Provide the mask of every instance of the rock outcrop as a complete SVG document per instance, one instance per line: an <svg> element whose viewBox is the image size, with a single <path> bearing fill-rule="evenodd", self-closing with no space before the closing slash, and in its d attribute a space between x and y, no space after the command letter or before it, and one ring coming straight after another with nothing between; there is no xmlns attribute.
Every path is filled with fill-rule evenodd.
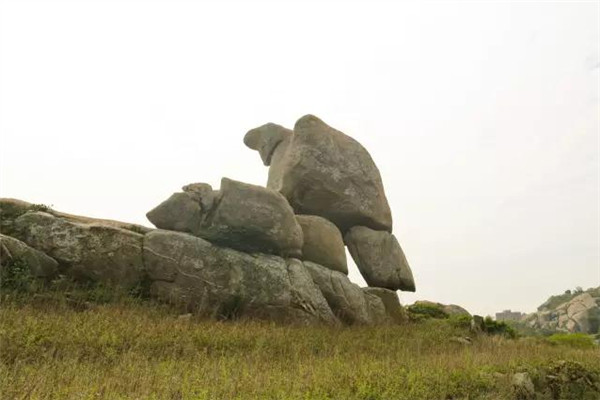
<svg viewBox="0 0 600 400"><path fill-rule="evenodd" d="M367 324L404 323L406 315L394 290L416 290L412 273L399 243L391 233L392 219L379 172L368 152L356 141L311 115L298 119L293 131L271 123L249 131L243 140L247 146L258 151L264 164L270 166L267 188L223 178L219 191L204 183L190 183L146 214L158 230L117 221L95 219L57 212L46 206L32 204L13 199L0 199L1 272L14 267L16 260L26 263L34 276L47 279L59 274L75 279L134 289L148 288L151 295L200 315L215 318L252 318L304 324ZM349 250L370 288L361 288L349 281L345 245Z"/></svg>
<svg viewBox="0 0 600 400"><path fill-rule="evenodd" d="M148 213L147 217L157 228L185 232L224 246L248 252L259 252L294 257L301 257L303 240L302 229L296 220L292 209L283 196L273 190L228 179L223 177L220 190L214 192L209 184L193 184L183 187L184 192L176 193Z"/></svg>
<svg viewBox="0 0 600 400"><path fill-rule="evenodd" d="M333 270L348 274L347 262L346 258L345 247L342 236L338 228L332 223L322 217L307 215L297 215L296 218L302 228L304 241L302 252L304 260L313 262L329 268Z"/></svg>
<svg viewBox="0 0 600 400"><path fill-rule="evenodd" d="M148 285L151 296L202 316L214 318L249 318L301 324L380 324L401 321L394 316L398 312L374 290L365 290L352 283L345 274L312 262L261 253L247 253L215 244L187 233L164 230L149 230L144 234L95 222L89 223L75 222L55 215L60 213L31 210L16 214L16 218L10 221L15 237L1 235L1 266L13 259L24 260L35 277L49 279L61 274L79 281L94 282L131 289L143 284Z"/></svg>
<svg viewBox="0 0 600 400"><path fill-rule="evenodd" d="M394 235L384 231L377 231L361 226L356 226L349 230L344 239L346 244L362 275L369 286L381 287L394 290L415 291L415 285L413 276L403 251Z"/></svg>
<svg viewBox="0 0 600 400"><path fill-rule="evenodd" d="M245 142L253 149L269 148L271 152L266 158L261 152L261 157L268 160L270 165L269 178L267 187L279 191L286 197L297 214L319 215L336 224L343 233L355 225L369 226L374 229L392 231L392 219L379 171L368 152L355 140L341 132L332 128L315 116L307 115L296 121L293 134L285 133L281 127L274 134L271 123L247 132ZM278 146L268 145L279 139Z"/></svg>
<svg viewBox="0 0 600 400"><path fill-rule="evenodd" d="M309 274L300 261L293 259L286 260L277 256L261 254L252 255L231 249L216 246L205 240L187 234L169 231L157 230L146 235L144 239L144 258L149 278L152 282L151 291L158 298L184 306L197 314L218 318L244 317L298 323L336 323L336 319L320 291L315 287Z"/></svg>
<svg viewBox="0 0 600 400"><path fill-rule="evenodd" d="M572 298L555 306L547 304L541 306L538 312L525 316L523 321L531 328L549 331L576 332L587 333L591 334L600 333L600 287L596 288L592 288L584 292L574 293Z"/></svg>

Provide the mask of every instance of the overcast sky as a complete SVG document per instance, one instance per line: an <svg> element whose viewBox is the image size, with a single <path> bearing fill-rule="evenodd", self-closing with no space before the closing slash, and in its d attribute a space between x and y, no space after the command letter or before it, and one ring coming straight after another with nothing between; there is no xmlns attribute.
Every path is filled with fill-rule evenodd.
<svg viewBox="0 0 600 400"><path fill-rule="evenodd" d="M269 121L291 127L300 116L311 113L361 142L371 153L380 170L394 218L394 231L405 251L416 279L417 293L400 295L405 304L421 298L462 305L473 313L490 314L506 308L531 312L549 296L570 288L600 286L599 225L599 3L455 3L297 2L69 1L3 1L0 10L0 195L51 205L61 211L150 225L144 214L188 182L207 182L218 188L221 176L256 184L266 184L267 172L258 155L241 142L246 131ZM365 285L353 264L349 275L354 282Z"/></svg>

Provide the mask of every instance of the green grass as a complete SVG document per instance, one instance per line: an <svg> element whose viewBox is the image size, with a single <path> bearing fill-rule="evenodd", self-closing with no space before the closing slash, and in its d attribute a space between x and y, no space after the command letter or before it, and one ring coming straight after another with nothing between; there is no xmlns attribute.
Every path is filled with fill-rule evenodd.
<svg viewBox="0 0 600 400"><path fill-rule="evenodd" d="M581 333L557 333L552 335L547 338L548 342L557 345L569 346L574 348L587 349L593 349L596 345L594 341L593 336Z"/></svg>
<svg viewBox="0 0 600 400"><path fill-rule="evenodd" d="M402 326L364 327L298 327L246 321L220 322L181 318L173 308L121 296L106 302L88 302L80 292L71 291L68 298L61 294L4 296L0 305L0 383L2 399L263 399L509 399L514 397L510 382L510 373L518 371L536 371L562 359L578 362L588 370L598 372L600 352L597 347L585 348L552 345L543 339L533 338L510 339L500 336L479 335L470 346L449 341L450 337L470 335L462 325L434 319ZM95 293L90 299L106 298Z"/></svg>

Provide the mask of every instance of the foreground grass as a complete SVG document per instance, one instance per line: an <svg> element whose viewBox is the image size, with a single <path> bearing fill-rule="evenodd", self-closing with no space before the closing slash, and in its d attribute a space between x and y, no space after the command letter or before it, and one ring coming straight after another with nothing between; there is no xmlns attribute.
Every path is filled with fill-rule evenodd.
<svg viewBox="0 0 600 400"><path fill-rule="evenodd" d="M47 398L90 399L104 398L111 399L252 399L256 398L297 399L514 399L509 374L519 371L531 371L560 359L580 362L592 371L600 368L600 353L597 348L578 348L552 344L540 339L528 338L513 340L482 335L469 346L450 341L450 337L469 335L466 331L445 321L433 320L403 326L339 328L282 326L252 322L218 322L179 318L173 309L135 300L94 306L86 310L76 310L67 305L44 301L13 301L4 299L0 305L0 390L3 399Z"/></svg>

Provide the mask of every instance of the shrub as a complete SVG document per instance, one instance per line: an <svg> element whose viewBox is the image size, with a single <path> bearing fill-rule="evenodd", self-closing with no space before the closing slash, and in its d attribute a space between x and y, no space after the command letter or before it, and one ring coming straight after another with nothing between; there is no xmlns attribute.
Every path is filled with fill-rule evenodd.
<svg viewBox="0 0 600 400"><path fill-rule="evenodd" d="M444 311L441 307L435 304L425 304L422 303L418 304L413 304L407 308L409 314L414 314L421 315L427 318L445 319L449 318L449 314Z"/></svg>
<svg viewBox="0 0 600 400"><path fill-rule="evenodd" d="M51 206L50 206L43 204L33 204L29 207L28 211L36 212L39 211L45 212L49 212L52 210Z"/></svg>
<svg viewBox="0 0 600 400"><path fill-rule="evenodd" d="M470 328L471 326L471 322L473 318L469 315L465 314L455 314L457 315L452 315L449 317L449 321L451 325L457 328Z"/></svg>
<svg viewBox="0 0 600 400"><path fill-rule="evenodd" d="M596 346L593 336L581 333L559 333L549 336L546 340L550 343L556 345L562 345L582 349L592 348Z"/></svg>
<svg viewBox="0 0 600 400"><path fill-rule="evenodd" d="M28 263L24 260L18 258L14 258L7 261L0 271L0 288L4 290L9 290L19 292L28 292L34 287L34 279L31 273Z"/></svg>
<svg viewBox="0 0 600 400"><path fill-rule="evenodd" d="M494 321L491 317L487 316L484 321L484 331L489 334L498 335L503 335L510 338L517 338L517 333L514 328L509 325L503 321Z"/></svg>

